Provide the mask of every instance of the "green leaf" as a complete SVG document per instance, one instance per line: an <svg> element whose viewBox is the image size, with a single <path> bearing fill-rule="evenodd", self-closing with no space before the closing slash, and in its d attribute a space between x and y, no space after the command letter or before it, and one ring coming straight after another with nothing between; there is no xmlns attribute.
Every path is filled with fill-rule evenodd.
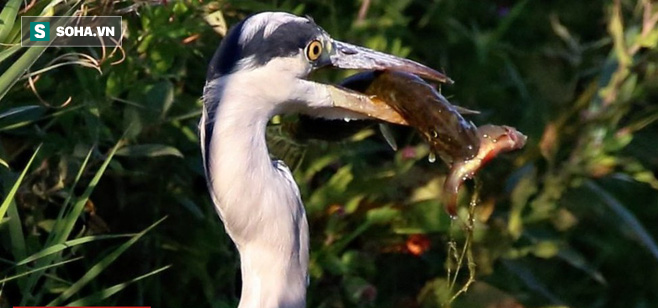
<svg viewBox="0 0 658 308"><path fill-rule="evenodd" d="M482 281L476 281L469 287L468 292L465 293L453 303L450 307L455 308L470 308L477 307L481 308L488 307L497 307L501 308L505 307L509 308L516 307L523 307L514 296L514 293L508 293L494 286Z"/></svg>
<svg viewBox="0 0 658 308"><path fill-rule="evenodd" d="M127 146L122 148L117 151L116 155L123 156L146 157L173 156L182 158L183 154L177 149L173 147L159 144L143 144L141 145Z"/></svg>
<svg viewBox="0 0 658 308"><path fill-rule="evenodd" d="M16 20L18 11L20 7L21 0L9 0L5 5L5 6L0 14L0 43L9 43L4 41L9 34L13 27Z"/></svg>
<svg viewBox="0 0 658 308"><path fill-rule="evenodd" d="M388 207L380 207L382 208L377 208L369 210L366 215L366 219L368 223L375 224L383 224L388 223L400 215L399 210Z"/></svg>
<svg viewBox="0 0 658 308"><path fill-rule="evenodd" d="M314 191L308 203L307 211L311 214L321 210L325 206L329 203L342 201L340 198L344 196L348 185L351 183L354 178L351 165L347 165L338 169L325 185Z"/></svg>
<svg viewBox="0 0 658 308"><path fill-rule="evenodd" d="M158 110L160 113L160 119L164 119L168 111L172 105L174 101L174 88L173 84L169 81L164 80L156 83L145 87L144 100L145 104L149 109L154 110Z"/></svg>
<svg viewBox="0 0 658 308"><path fill-rule="evenodd" d="M341 284L348 298L352 303L359 304L363 304L364 299L364 292L370 288L374 288L368 281L360 277L348 276L344 278Z"/></svg>
<svg viewBox="0 0 658 308"><path fill-rule="evenodd" d="M654 29L645 35L641 37L640 38L637 43L641 46L645 48L656 48L658 45L658 30L654 28Z"/></svg>
<svg viewBox="0 0 658 308"><path fill-rule="evenodd" d="M631 57L628 52L624 36L624 29L622 19L621 6L618 2L614 7L609 25L608 26L608 30L611 35L613 39L614 45L614 51L619 61L621 66L626 66L630 65L632 61Z"/></svg>
<svg viewBox="0 0 658 308"><path fill-rule="evenodd" d="M418 297L418 301L424 305L421 307L439 307L444 306L445 303L448 303L451 297L451 290L449 286L449 282L443 278L436 278L429 281L424 285L419 293Z"/></svg>
<svg viewBox="0 0 658 308"><path fill-rule="evenodd" d="M532 253L536 256L540 258L548 259L553 257L558 254L560 250L559 243L554 241L541 241L537 243L532 247Z"/></svg>
<svg viewBox="0 0 658 308"><path fill-rule="evenodd" d="M524 174L512 192L511 199L512 207L509 214L508 231L513 238L517 239L523 234L523 221L522 214L529 200L537 191L537 183L535 171L533 170Z"/></svg>
<svg viewBox="0 0 658 308"><path fill-rule="evenodd" d="M446 232L450 226L451 220L436 198L433 200L428 200L412 203L407 206L401 214L404 218L402 223L395 223L393 227L396 234L414 234L421 233ZM436 183L436 181L432 181L429 183Z"/></svg>

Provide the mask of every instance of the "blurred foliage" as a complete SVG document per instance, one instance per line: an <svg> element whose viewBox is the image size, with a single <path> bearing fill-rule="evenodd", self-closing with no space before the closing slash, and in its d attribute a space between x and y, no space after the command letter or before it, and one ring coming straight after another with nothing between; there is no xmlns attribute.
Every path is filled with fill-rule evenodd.
<svg viewBox="0 0 658 308"><path fill-rule="evenodd" d="M274 119L271 151L295 158L295 176L306 204L312 236L310 307L441 307L452 295L449 272L465 284L468 269L455 267L453 255L470 235L476 282L451 305L457 307L653 307L658 300L654 287L658 286L658 179L658 124L658 6L649 0L535 1L372 0L352 1L321 0L297 1L36 1L8 0L0 12L0 171L2 198L0 216L0 306L58 304L236 307L239 296L239 258L217 217L205 187L196 131L207 64L227 27L254 12L273 9L311 16L335 38L411 58L443 70L457 83L441 90L452 102L483 113L470 117L476 123L510 124L530 136L525 150L495 159L479 176L482 187L474 221L469 223L465 206L458 220L450 221L438 200L445 167L427 162L428 147L409 128L391 128L401 149L393 153L373 125L341 142L310 141L290 146L281 132L294 118ZM93 15L121 14L127 30L122 49L78 48L20 48L19 15L64 15L76 12ZM315 80L337 83L347 72L315 73Z"/></svg>

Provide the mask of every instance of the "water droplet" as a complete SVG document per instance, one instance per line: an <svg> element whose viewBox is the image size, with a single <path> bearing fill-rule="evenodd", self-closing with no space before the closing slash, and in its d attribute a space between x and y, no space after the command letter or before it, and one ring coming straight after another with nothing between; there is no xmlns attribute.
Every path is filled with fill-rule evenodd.
<svg viewBox="0 0 658 308"><path fill-rule="evenodd" d="M483 134L483 138L489 138L488 134Z"/></svg>
<svg viewBox="0 0 658 308"><path fill-rule="evenodd" d="M428 156L428 160L430 163L434 163L436 160L436 155L432 152L430 152Z"/></svg>
<svg viewBox="0 0 658 308"><path fill-rule="evenodd" d="M345 118L344 119L345 122L350 122L351 120L352 119L347 117Z"/></svg>
<svg viewBox="0 0 658 308"><path fill-rule="evenodd" d="M450 214L448 215L451 220L453 220L453 221L458 219L458 215L456 214L452 215L454 214Z"/></svg>

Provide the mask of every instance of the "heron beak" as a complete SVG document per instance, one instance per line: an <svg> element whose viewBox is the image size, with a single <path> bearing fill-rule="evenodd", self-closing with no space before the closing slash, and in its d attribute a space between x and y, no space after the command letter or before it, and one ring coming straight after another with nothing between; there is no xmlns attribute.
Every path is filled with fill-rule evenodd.
<svg viewBox="0 0 658 308"><path fill-rule="evenodd" d="M410 73L420 77L450 84L454 83L450 78L443 74L422 64L409 60L355 45L333 40L329 51L328 64L336 68L363 70L389 70ZM405 119L396 111L382 100L368 95L338 86L326 85L335 106L359 114L396 124L408 125Z"/></svg>
<svg viewBox="0 0 658 308"><path fill-rule="evenodd" d="M413 74L423 78L450 84L454 83L450 78L443 74L420 63L373 50L367 48L333 40L331 45L332 49L329 56L332 65L337 68L345 69L368 70L388 70L404 72Z"/></svg>
<svg viewBox="0 0 658 308"><path fill-rule="evenodd" d="M327 89L332 101L334 107L340 108L348 111L356 115L362 115L353 118L373 118L395 124L408 125L407 120L390 106L382 100L376 97L372 97L359 92L342 87L322 84Z"/></svg>

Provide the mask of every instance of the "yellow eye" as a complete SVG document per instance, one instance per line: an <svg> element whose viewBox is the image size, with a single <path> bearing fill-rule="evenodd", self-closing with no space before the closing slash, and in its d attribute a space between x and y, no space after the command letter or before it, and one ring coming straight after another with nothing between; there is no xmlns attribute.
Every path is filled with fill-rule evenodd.
<svg viewBox="0 0 658 308"><path fill-rule="evenodd" d="M312 40L314 41L310 42L306 48L306 54L307 58L311 61L314 61L318 59L321 55L323 47L321 42L317 40Z"/></svg>

